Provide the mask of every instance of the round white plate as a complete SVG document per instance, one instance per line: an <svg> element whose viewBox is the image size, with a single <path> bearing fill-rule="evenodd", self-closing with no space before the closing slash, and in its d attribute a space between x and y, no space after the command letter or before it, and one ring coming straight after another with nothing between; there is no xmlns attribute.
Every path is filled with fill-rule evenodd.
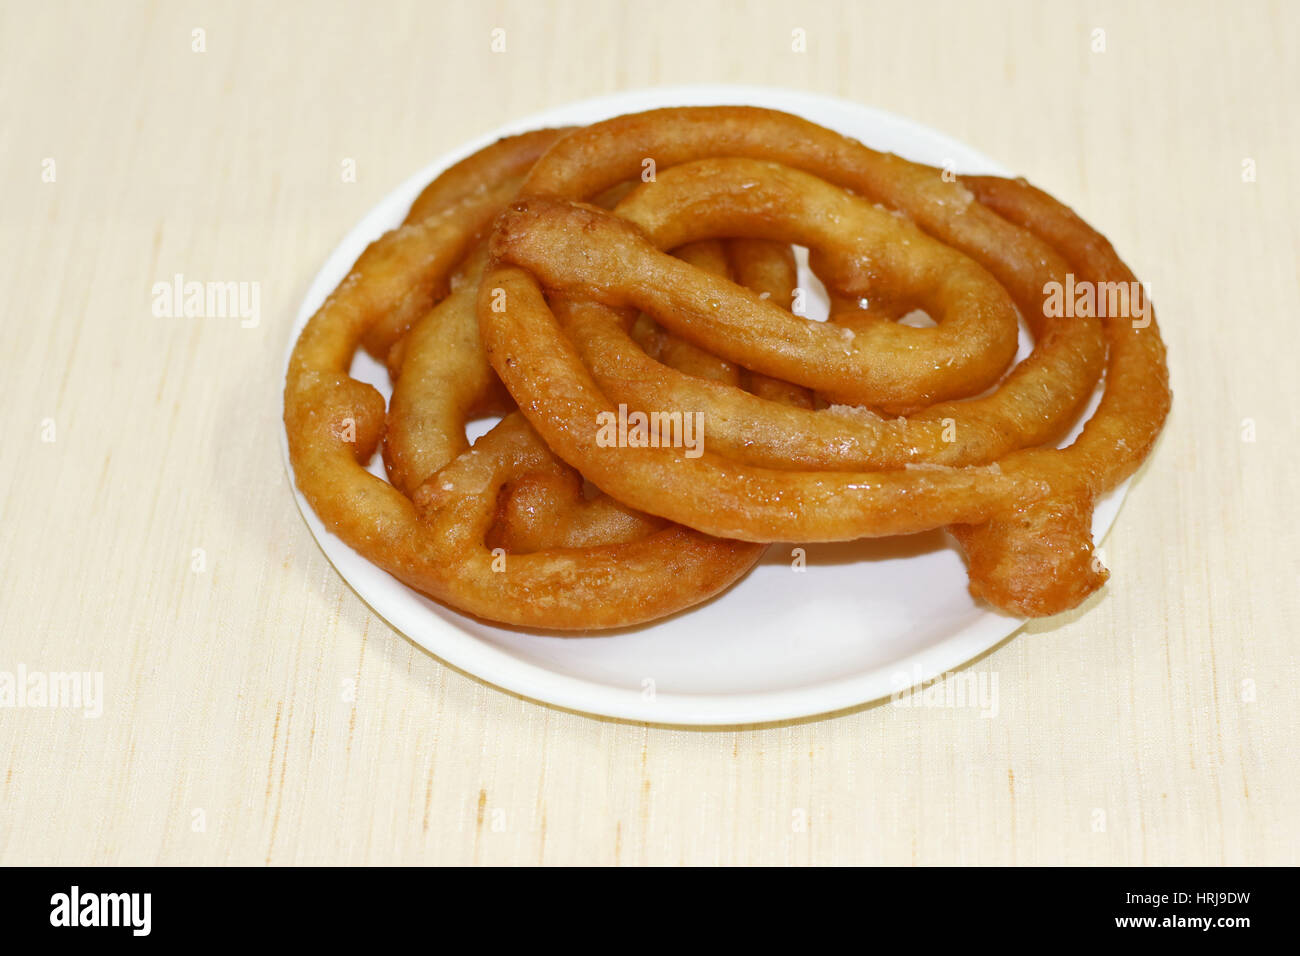
<svg viewBox="0 0 1300 956"><path fill-rule="evenodd" d="M1015 632L1024 621L976 604L969 594L963 559L942 532L850 544L804 544L806 568L795 571L791 545L776 544L747 578L713 601L656 623L626 630L565 637L490 626L436 604L369 563L325 528L295 486L298 505L325 554L355 591L394 627L438 657L490 683L535 700L590 713L657 723L707 725L767 722L829 712L901 692L957 668ZM963 144L906 120L851 102L785 90L734 86L694 86L619 93L549 110L497 129L428 165L387 196L343 240L316 277L298 313L290 343L370 241L399 223L421 188L448 166L505 135L545 126L589 123L610 116L664 106L726 104L758 105L792 112L884 150L963 173L1009 174L1001 166ZM1128 484L1098 501L1093 532L1099 542L1112 525ZM362 354L352 373L389 393L387 378L382 368ZM821 288L801 269L804 288ZM383 476L378 454L370 469ZM485 431L488 423L479 423L471 438ZM289 450L280 432L287 467Z"/></svg>

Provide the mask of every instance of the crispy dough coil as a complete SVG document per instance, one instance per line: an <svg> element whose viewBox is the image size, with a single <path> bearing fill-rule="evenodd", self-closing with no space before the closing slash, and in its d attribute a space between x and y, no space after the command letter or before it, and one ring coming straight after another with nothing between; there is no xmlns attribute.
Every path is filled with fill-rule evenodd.
<svg viewBox="0 0 1300 956"><path fill-rule="evenodd" d="M671 109L620 117L576 131L556 144L529 172L518 200L497 223L479 296L480 325L491 363L545 443L599 487L625 504L716 535L751 540L831 541L952 527L968 556L973 592L1001 608L1026 615L1051 614L1075 605L1106 579L1092 556L1090 521L1093 498L1134 471L1154 442L1170 405L1164 350L1151 310L1096 319L1051 317L1042 306L1047 284L1073 276L1095 283L1135 281L1108 243L1065 207L1024 183L981 177L960 183L787 114L745 107ZM813 247L812 265L839 300L884 300L879 314L854 315L829 327L797 322L751 292L664 254L682 243L722 237L805 243ZM795 409L724 385L678 374L640 355L620 333L621 311L636 308L705 351L850 403L924 409L902 421L888 422L863 409ZM706 413L706 451L698 458L671 447L606 448L595 441L597 415L628 401ZM1035 335L1035 352L985 397L957 403L997 380L1009 359L1008 307L1014 301ZM646 156L656 160L657 180L632 190L611 213L583 201L633 176ZM1046 445L1070 425L1091 393L1105 361L1106 391L1079 439L1065 451ZM936 329L910 329L881 319L918 302L940 321Z"/></svg>
<svg viewBox="0 0 1300 956"><path fill-rule="evenodd" d="M545 131L506 140L453 168L451 186L434 182L408 223L372 242L341 284L306 325L291 355L285 390L285 425L296 482L324 524L364 556L411 586L471 614L497 621L542 628L585 629L623 626L660 617L715 595L747 571L762 552L762 546L716 539L685 528L651 520L646 536L572 549L560 547L520 555L495 555L487 543L503 488L529 475L569 473L518 414L512 412L470 449L465 448L464 419L491 392L491 376L473 330L473 281L429 311L432 303L513 188L511 176L531 164L543 140L554 140L558 132ZM443 334L447 368L412 372L411 389L424 373L452 384L453 391L408 455L396 455L395 480L412 491L413 499L365 470L386 426L384 401L375 389L348 376L354 354L367 337L385 357L411 323L423 315ZM403 347L399 387L422 352Z"/></svg>

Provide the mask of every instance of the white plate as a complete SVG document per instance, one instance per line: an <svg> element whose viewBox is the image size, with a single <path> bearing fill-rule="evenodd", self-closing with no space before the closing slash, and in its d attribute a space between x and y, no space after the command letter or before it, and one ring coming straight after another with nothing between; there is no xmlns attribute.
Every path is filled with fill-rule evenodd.
<svg viewBox="0 0 1300 956"><path fill-rule="evenodd" d="M775 545L749 576L717 600L654 624L603 635L560 637L489 626L433 603L368 562L324 528L295 486L298 505L325 554L355 591L396 629L447 662L486 681L535 700L590 713L658 723L708 725L767 722L829 712L894 694L957 668L1016 631L1024 621L977 605L968 593L964 561L942 532L881 541L806 545L806 571L793 571L790 546ZM878 148L965 173L1009 174L1002 167L963 144L906 120L851 102L778 89L728 86L694 86L619 93L553 109L509 124L429 164L390 194L347 235L316 277L296 318L293 339L371 240L400 222L420 189L446 167L504 135L546 126L584 124L619 114L672 105L746 104L788 110ZM1128 483L1098 501L1093 532L1099 542L1113 523ZM361 355L352 372L388 394L387 377L377 364ZM377 455L371 470L384 474ZM289 450L280 432L287 467Z"/></svg>

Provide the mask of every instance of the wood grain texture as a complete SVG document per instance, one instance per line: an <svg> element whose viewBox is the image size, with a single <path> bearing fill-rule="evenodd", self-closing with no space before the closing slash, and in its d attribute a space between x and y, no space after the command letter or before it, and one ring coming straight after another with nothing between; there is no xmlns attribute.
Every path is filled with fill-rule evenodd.
<svg viewBox="0 0 1300 956"><path fill-rule="evenodd" d="M0 381L5 405L0 483L0 670L102 671L105 703L98 720L64 709L0 709L0 863L1300 863L1297 469L1300 92L1300 6L1288 3L634 3L47 3L0 5L0 189ZM333 572L295 509L280 459L278 401L290 323L311 278L341 235L402 178L465 140L534 110L617 89L705 81L763 83L838 95L910 117L963 139L1071 203L1106 233L1155 293L1169 347L1176 406L1103 551L1115 574L1102 595L1063 619L1033 625L971 666L998 676L1000 712L882 705L771 727L689 731L594 719L526 702L445 666L384 625ZM155 317L150 287L174 276L260 283L260 322ZM506 29L507 52L489 52L494 27ZM357 183L341 182L343 159L356 160ZM807 53L791 51L793 29L806 30ZM192 52L193 29L206 30L206 53Z"/></svg>

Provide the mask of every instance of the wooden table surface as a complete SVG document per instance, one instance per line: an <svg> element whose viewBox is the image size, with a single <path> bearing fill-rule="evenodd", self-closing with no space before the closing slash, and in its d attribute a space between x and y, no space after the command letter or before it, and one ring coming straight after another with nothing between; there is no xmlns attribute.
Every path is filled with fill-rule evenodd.
<svg viewBox="0 0 1300 956"><path fill-rule="evenodd" d="M1300 5L1289 3L635 3L558 2L555 3L44 3L0 6L0 189L0 380L5 406L0 484L0 674L102 673L102 711L0 705L0 863L1300 863L1297 470L1300 92ZM591 718L525 701L442 664L385 625L336 574L312 538L291 498L278 443L283 361L293 317L311 278L342 235L400 180L460 143L535 110L620 89L708 81L774 85L841 96L918 120L963 140L1060 196L1101 227L1155 294L1169 348L1176 405L1104 548L1113 580L1079 611L1033 625L970 666L998 677L1000 712L879 705L774 726L687 730ZM191 279L258 283L260 321L157 316L151 288L179 273Z"/></svg>

